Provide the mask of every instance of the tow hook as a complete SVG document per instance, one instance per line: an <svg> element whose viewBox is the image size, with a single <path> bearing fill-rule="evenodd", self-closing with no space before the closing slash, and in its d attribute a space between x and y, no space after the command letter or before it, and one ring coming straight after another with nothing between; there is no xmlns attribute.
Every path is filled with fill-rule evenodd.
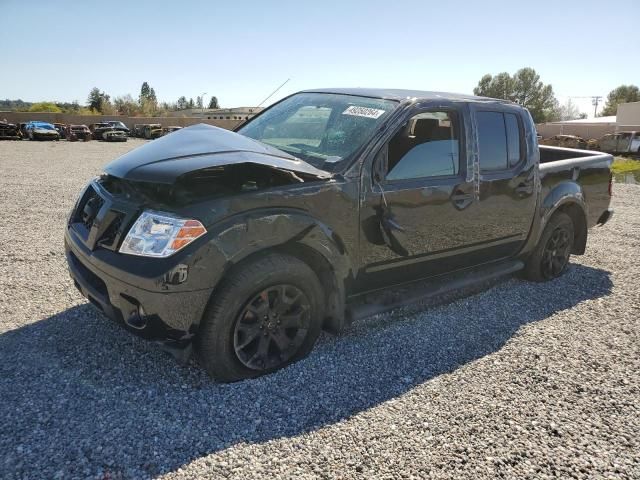
<svg viewBox="0 0 640 480"><path fill-rule="evenodd" d="M147 325L147 321L145 313L143 308L140 305L137 310L132 311L128 317L126 318L125 323L132 328L139 330L144 329Z"/></svg>

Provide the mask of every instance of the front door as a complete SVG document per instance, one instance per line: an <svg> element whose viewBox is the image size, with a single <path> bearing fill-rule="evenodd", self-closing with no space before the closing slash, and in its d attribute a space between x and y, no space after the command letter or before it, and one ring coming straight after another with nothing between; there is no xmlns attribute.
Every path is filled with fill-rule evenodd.
<svg viewBox="0 0 640 480"><path fill-rule="evenodd" d="M466 227L476 214L473 175L467 176L466 132L464 118L468 116L462 107L417 110L408 115L408 119L378 153L373 163L371 175L363 175L361 206L361 225L360 258L362 267L358 276L358 289L369 290L389 285L402 283L466 267L474 263L472 255L477 235Z"/></svg>

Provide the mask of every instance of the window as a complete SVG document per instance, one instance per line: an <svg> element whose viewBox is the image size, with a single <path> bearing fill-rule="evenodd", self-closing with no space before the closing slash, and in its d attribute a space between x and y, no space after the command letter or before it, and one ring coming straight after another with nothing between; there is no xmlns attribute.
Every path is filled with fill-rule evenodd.
<svg viewBox="0 0 640 480"><path fill-rule="evenodd" d="M412 117L393 138L388 144L388 172L386 176L386 180L395 180L458 175L459 170L459 134L460 130L457 118L454 112L425 112Z"/></svg>
<svg viewBox="0 0 640 480"><path fill-rule="evenodd" d="M313 93L301 93L292 96L278 103L237 130L241 134L268 144L327 171L339 171L374 134L399 103L390 100L335 94Z"/></svg>
<svg viewBox="0 0 640 480"><path fill-rule="evenodd" d="M513 167L519 163L521 157L520 134L520 130L516 114L506 113L504 114L507 136L507 147L509 167Z"/></svg>
<svg viewBox="0 0 640 480"><path fill-rule="evenodd" d="M482 111L477 113L479 147L480 165L481 172L489 172L505 170L518 164L521 158L520 129L516 115L509 113Z"/></svg>

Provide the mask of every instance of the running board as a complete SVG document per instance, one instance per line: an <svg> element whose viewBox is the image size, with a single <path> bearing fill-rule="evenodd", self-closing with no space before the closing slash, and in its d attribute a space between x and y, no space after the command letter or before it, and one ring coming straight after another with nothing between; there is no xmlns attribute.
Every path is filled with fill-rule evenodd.
<svg viewBox="0 0 640 480"><path fill-rule="evenodd" d="M519 260L512 260L493 265L478 267L440 276L430 279L394 287L361 295L354 301L347 305L347 318L351 321L390 311L396 308L409 305L449 294L453 292L480 285L514 273L524 268L524 263Z"/></svg>

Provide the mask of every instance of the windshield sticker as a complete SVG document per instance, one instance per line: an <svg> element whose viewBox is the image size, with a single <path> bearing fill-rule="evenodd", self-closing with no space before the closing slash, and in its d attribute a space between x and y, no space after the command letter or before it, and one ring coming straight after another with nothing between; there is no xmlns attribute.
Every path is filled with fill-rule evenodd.
<svg viewBox="0 0 640 480"><path fill-rule="evenodd" d="M350 106L341 114L346 115L364 117L369 118L376 119L385 113L385 110L378 109L365 107L354 106Z"/></svg>

